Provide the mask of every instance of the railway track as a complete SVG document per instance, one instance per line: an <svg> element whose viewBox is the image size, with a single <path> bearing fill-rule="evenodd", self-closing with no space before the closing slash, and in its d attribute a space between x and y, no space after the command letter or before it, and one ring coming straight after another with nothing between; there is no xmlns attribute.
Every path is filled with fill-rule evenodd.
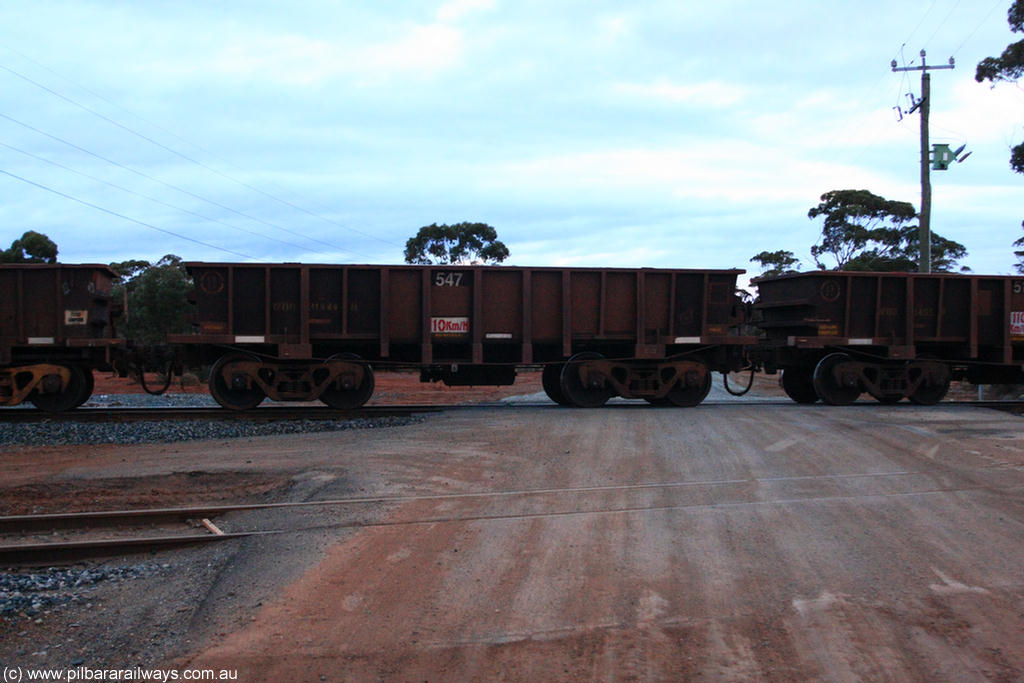
<svg viewBox="0 0 1024 683"><path fill-rule="evenodd" d="M787 482L836 484L863 479L914 478L923 471L895 471L845 474L657 482L629 484L452 493L432 493L289 502L78 512L0 517L0 566L47 566L100 557L121 555L256 536L304 532L321 529L359 528L588 515L600 515L713 506L762 505L772 502L728 495L729 490L742 491L754 484L760 486ZM367 520L358 518L296 527L223 530L212 520L230 513L332 507L356 508L367 505L400 505L411 503L446 503L434 513ZM930 487L893 493L862 494L852 489L849 496L834 491L824 496L810 493L774 503L811 502L862 496L924 495L950 492L944 487ZM617 504L608 504L604 497L626 494L627 498ZM460 511L451 504L460 502L478 503ZM672 491L701 491L697 496L673 495ZM498 511L488 506L494 503L511 503ZM671 494L667 501L657 494ZM529 501L541 501L530 508Z"/></svg>
<svg viewBox="0 0 1024 683"><path fill-rule="evenodd" d="M42 566L66 563L84 559L137 552L148 552L165 548L241 538L249 533L224 533L207 517L196 517L184 509L166 510L132 510L0 517L0 566L15 566L19 565Z"/></svg>
<svg viewBox="0 0 1024 683"><path fill-rule="evenodd" d="M306 419L311 420L341 420L357 418L406 416L421 413L487 408L549 408L553 410L566 409L544 401L500 402L440 405L415 405L367 406L353 410L339 410L324 406L266 406L250 410L231 411L218 407L86 407L58 415L31 408L0 409L0 423L69 422L125 422L159 420L248 420L265 421ZM935 407L969 407L989 408L1013 412L1024 412L1024 401L973 401L944 401ZM708 399L702 405L715 407L733 405L757 406L798 405L784 398L758 398L739 401ZM640 401L612 402L600 409L607 410L653 409L646 402ZM876 401L863 400L842 408L867 409L881 406ZM911 407L915 404L902 402L888 407ZM675 407L664 407L659 410L682 410Z"/></svg>
<svg viewBox="0 0 1024 683"><path fill-rule="evenodd" d="M110 422L115 421L128 422L158 420L246 420L267 421L305 419L318 420L342 420L360 417L383 417L406 416L418 413L437 412L445 407L416 405L400 406L370 406L355 410L338 410L323 406L287 406L270 406L244 411L231 411L218 407L85 407L57 415L36 409L28 408L0 409L0 422L17 423L50 422Z"/></svg>

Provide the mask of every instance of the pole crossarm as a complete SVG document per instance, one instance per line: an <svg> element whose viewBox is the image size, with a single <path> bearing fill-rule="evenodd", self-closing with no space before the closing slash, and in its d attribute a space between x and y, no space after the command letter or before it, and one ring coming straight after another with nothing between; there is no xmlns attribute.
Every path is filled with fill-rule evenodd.
<svg viewBox="0 0 1024 683"><path fill-rule="evenodd" d="M922 64L918 66L897 67L897 61L892 59L891 66L893 72L923 71L945 69L955 69L955 61L953 57L949 57L949 63L945 65L928 65L925 58L926 54L925 50L921 50L920 55L922 59Z"/></svg>

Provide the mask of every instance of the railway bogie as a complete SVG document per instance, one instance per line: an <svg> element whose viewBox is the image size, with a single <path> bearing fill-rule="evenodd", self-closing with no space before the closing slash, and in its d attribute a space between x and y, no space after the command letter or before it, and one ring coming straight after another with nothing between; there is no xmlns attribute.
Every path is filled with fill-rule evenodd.
<svg viewBox="0 0 1024 683"><path fill-rule="evenodd" d="M308 401L321 400L332 408L353 409L362 406L372 394L374 386L373 370L356 358L337 358L316 362L308 362L301 360L272 360L240 353L230 353L221 357L211 368L209 383L211 395L223 407L239 410L254 408L266 398L277 401Z"/></svg>

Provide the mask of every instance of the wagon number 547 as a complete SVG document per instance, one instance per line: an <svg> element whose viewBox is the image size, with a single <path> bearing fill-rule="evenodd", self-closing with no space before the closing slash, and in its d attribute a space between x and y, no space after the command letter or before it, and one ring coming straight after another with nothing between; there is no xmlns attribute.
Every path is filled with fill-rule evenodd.
<svg viewBox="0 0 1024 683"><path fill-rule="evenodd" d="M434 285L440 287L456 287L460 286L464 274L460 272L449 272L439 271L435 273Z"/></svg>
<svg viewBox="0 0 1024 683"><path fill-rule="evenodd" d="M1017 294L1024 293L1024 280L1012 280L1012 289L1013 293Z"/></svg>

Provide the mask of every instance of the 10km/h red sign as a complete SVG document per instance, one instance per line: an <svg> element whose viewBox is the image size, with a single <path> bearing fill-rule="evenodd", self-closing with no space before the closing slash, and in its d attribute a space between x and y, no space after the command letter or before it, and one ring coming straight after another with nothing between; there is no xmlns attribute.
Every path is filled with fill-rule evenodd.
<svg viewBox="0 0 1024 683"><path fill-rule="evenodd" d="M431 334L441 336L457 336L469 334L470 330L469 317L431 317Z"/></svg>
<svg viewBox="0 0 1024 683"><path fill-rule="evenodd" d="M1011 337L1017 338L1024 337L1024 312L1016 311L1011 311L1010 330Z"/></svg>

